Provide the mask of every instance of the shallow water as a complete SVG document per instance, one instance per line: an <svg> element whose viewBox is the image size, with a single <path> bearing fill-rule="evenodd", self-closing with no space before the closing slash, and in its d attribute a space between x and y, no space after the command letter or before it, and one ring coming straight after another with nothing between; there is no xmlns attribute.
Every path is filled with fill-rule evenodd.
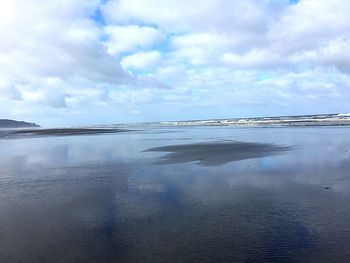
<svg viewBox="0 0 350 263"><path fill-rule="evenodd" d="M62 137L49 136L38 138L0 140L0 262L243 262L350 262L350 127L288 128L249 128L207 127L175 128L157 128L112 134ZM250 147L237 150L237 144Z"/></svg>

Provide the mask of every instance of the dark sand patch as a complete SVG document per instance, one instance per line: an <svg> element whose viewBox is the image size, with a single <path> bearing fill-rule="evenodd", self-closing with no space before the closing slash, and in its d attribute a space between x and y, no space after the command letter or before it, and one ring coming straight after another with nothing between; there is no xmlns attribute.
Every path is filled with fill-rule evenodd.
<svg viewBox="0 0 350 263"><path fill-rule="evenodd" d="M228 141L224 142L209 142L192 144L178 145L172 145L147 149L145 152L171 152L160 158L157 164L166 164L179 163L196 162L200 165L207 166L211 166L222 165L230 162L263 157L271 155L281 154L291 149L291 147L275 145L273 144L255 143L232 141Z"/></svg>
<svg viewBox="0 0 350 263"><path fill-rule="evenodd" d="M104 128L53 128L49 129L29 129L13 130L9 130L0 132L0 138L12 139L13 138L39 137L50 136L64 136L87 135L91 135L104 134L124 132L131 131L126 129Z"/></svg>

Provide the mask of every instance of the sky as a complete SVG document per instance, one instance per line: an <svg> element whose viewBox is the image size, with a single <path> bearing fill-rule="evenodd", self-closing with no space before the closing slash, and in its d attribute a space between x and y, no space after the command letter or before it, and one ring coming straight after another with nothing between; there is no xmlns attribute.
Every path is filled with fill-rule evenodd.
<svg viewBox="0 0 350 263"><path fill-rule="evenodd" d="M0 0L0 117L35 122L45 126L56 126L125 123L170 120L179 120L308 114L350 112L350 0L190 0Z"/></svg>

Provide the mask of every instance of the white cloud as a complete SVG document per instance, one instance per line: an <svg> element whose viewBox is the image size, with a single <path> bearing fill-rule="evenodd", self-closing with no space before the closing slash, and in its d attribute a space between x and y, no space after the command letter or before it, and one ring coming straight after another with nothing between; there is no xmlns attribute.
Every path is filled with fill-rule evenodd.
<svg viewBox="0 0 350 263"><path fill-rule="evenodd" d="M133 69L150 70L161 61L161 53L157 51L150 51L148 52L141 52L135 53L129 56L125 56L121 61L121 64L124 68L129 69Z"/></svg>
<svg viewBox="0 0 350 263"><path fill-rule="evenodd" d="M2 99L15 100L21 101L16 110L18 114L20 108L27 112L31 109L28 105L48 105L56 108L67 107L66 99L72 94L83 97L86 88L97 87L102 83L118 84L127 81L128 76L121 68L117 60L108 54L99 39L102 32L93 20L88 18L97 6L98 1L77 1L73 2L52 1L43 3L39 1L11 1L2 6L0 20L0 31L2 38L0 45L0 77L3 83L0 88ZM50 83L49 79L57 79L59 84Z"/></svg>
<svg viewBox="0 0 350 263"><path fill-rule="evenodd" d="M153 27L142 26L134 25L124 26L110 25L105 27L105 31L108 36L108 39L105 44L106 44L109 53L113 55L117 55L123 52L130 51L134 51L135 49L146 48L152 47L152 45L163 40L164 36L160 31Z"/></svg>
<svg viewBox="0 0 350 263"><path fill-rule="evenodd" d="M296 4L285 10L281 17L269 26L269 30L267 37L273 48L282 52L296 52L303 50L316 49L333 39L344 36L349 36L350 23L350 18L348 14L350 13L350 2L346 0L336 0L332 1L320 0L303 0Z"/></svg>
<svg viewBox="0 0 350 263"><path fill-rule="evenodd" d="M222 60L226 65L231 66L237 68L256 68L256 69L276 67L283 66L285 58L283 58L277 53L272 52L268 49L253 49L248 52L244 54L240 55L229 52L222 54Z"/></svg>
<svg viewBox="0 0 350 263"><path fill-rule="evenodd" d="M231 46L234 42L234 38L233 40L229 35L225 34L213 33L205 32L207 33L197 33L181 35L175 36L172 40L172 45L176 48L190 47L197 46L201 46L210 49L223 48Z"/></svg>
<svg viewBox="0 0 350 263"><path fill-rule="evenodd" d="M211 33L207 32L205 33L197 33L178 35L174 36L171 40L172 56L179 60L183 60L184 59L190 63L196 65L211 63L215 62L216 58L223 52L226 50L229 50L237 45L237 41L236 41L229 35L221 33Z"/></svg>
<svg viewBox="0 0 350 263"><path fill-rule="evenodd" d="M295 64L307 64L317 66L317 65L330 66L335 66L340 69L344 71L350 72L350 35L349 38L339 38L333 39L329 41L318 49L306 50L302 50L294 54L290 58L291 62Z"/></svg>
<svg viewBox="0 0 350 263"><path fill-rule="evenodd" d="M102 8L109 22L124 23L139 22L151 24L156 24L163 29L167 31L205 31L209 30L230 31L257 31L264 30L264 24L266 24L266 16L271 17L276 16L277 12L286 6L288 2L287 0L271 1L247 0L243 1L217 0L205 0L207 1L197 0L190 1L184 0L161 0L143 0L141 4L139 0L110 0Z"/></svg>

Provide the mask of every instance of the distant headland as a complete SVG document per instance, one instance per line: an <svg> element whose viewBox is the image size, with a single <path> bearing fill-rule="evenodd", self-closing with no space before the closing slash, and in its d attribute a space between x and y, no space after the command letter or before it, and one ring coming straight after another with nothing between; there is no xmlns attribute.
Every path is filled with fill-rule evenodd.
<svg viewBox="0 0 350 263"><path fill-rule="evenodd" d="M23 121L19 121L7 119L0 119L0 128L18 128L35 127L40 127L40 126L34 123L25 122Z"/></svg>

